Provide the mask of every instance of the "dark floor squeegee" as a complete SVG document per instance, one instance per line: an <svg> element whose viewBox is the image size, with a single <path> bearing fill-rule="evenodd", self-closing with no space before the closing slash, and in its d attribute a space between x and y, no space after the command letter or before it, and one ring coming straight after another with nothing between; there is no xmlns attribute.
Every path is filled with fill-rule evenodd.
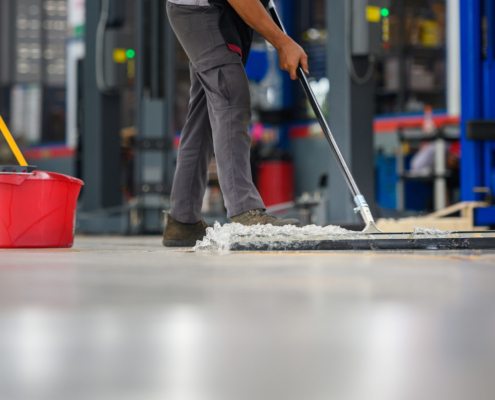
<svg viewBox="0 0 495 400"><path fill-rule="evenodd" d="M384 233L377 228L368 204L358 187L339 149L321 109L311 88L303 69L299 66L297 74L327 140L351 191L356 205L355 212L360 214L366 225L364 231L348 236L342 236L326 240L297 241L293 243L269 241L262 244L238 243L233 245L232 250L361 250L421 250L486 249L495 249L495 231L451 232L441 234L389 233ZM270 0L268 7L269 11L276 24L286 33L285 28L278 14L273 0Z"/></svg>

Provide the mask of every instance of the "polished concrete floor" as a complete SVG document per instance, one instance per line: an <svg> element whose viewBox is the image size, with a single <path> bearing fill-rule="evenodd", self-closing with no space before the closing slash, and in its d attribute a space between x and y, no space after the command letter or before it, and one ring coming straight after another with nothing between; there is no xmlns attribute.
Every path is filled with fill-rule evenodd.
<svg viewBox="0 0 495 400"><path fill-rule="evenodd" d="M464 252L260 254L196 253L163 249L158 237L134 238L78 237L72 250L0 250L0 399L73 400L378 400L495 400L495 253Z"/></svg>

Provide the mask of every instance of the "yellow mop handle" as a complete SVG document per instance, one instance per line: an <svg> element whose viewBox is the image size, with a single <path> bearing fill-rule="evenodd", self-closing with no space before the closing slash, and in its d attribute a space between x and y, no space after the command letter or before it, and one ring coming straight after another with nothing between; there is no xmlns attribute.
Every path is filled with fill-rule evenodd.
<svg viewBox="0 0 495 400"><path fill-rule="evenodd" d="M18 162L21 166L28 166L28 165L11 134L1 116L0 117L0 129L9 145L16 158Z"/></svg>

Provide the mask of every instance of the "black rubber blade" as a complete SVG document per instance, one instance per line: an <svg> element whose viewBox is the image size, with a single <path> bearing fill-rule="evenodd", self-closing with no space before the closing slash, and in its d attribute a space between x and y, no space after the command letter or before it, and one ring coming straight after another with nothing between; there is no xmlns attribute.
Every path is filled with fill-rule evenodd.
<svg viewBox="0 0 495 400"><path fill-rule="evenodd" d="M394 233L362 234L362 237L340 238L325 240L286 242L269 241L261 243L236 242L232 244L231 251L297 251L320 250L462 250L466 249L475 250L486 250L495 249L495 231L474 231L472 232L454 232L444 235L428 235L408 233Z"/></svg>

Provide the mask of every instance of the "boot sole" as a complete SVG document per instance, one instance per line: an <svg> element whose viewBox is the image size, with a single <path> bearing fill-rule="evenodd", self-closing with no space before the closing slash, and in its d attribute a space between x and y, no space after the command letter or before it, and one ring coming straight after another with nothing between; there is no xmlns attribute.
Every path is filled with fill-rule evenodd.
<svg viewBox="0 0 495 400"><path fill-rule="evenodd" d="M196 244L196 240L192 241L193 240L181 240L175 239L169 240L163 239L162 242L163 246L168 247L194 247Z"/></svg>

